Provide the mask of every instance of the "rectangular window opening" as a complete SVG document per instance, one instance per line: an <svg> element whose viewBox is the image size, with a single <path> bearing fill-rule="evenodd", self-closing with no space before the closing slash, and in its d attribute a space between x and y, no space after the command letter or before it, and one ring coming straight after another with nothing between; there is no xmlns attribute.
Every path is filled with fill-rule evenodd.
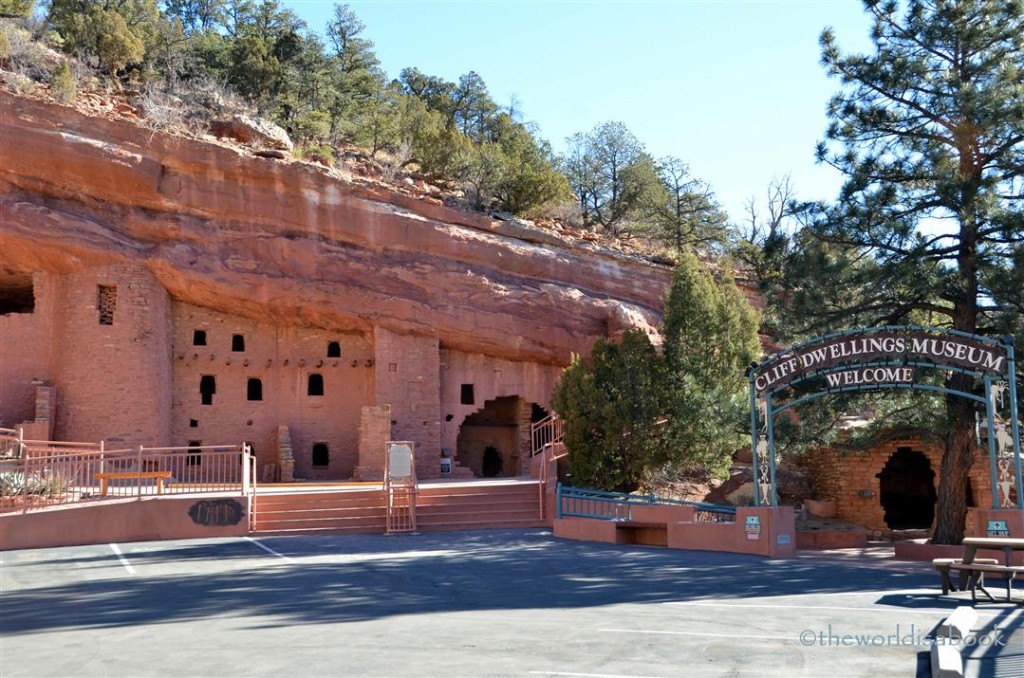
<svg viewBox="0 0 1024 678"><path fill-rule="evenodd" d="M263 396L262 381L258 378L249 378L247 385L247 399L250 401L263 401Z"/></svg>
<svg viewBox="0 0 1024 678"><path fill-rule="evenodd" d="M113 325L114 321L114 314L116 309L117 293L117 289L115 285L99 285L97 296L97 308L99 312L99 324L104 325Z"/></svg>
<svg viewBox="0 0 1024 678"><path fill-rule="evenodd" d="M475 404L474 388L474 384L461 384L460 402L464 405L471 405Z"/></svg>
<svg viewBox="0 0 1024 678"><path fill-rule="evenodd" d="M201 465L202 461L201 453L200 449L195 451L197 452L188 454L186 461L186 465L191 466ZM200 448L202 445L202 441L189 441L188 446L190 448Z"/></svg>
<svg viewBox="0 0 1024 678"><path fill-rule="evenodd" d="M34 303L35 301L32 275L8 275L0 274L0 315L19 314L30 314L34 312Z"/></svg>

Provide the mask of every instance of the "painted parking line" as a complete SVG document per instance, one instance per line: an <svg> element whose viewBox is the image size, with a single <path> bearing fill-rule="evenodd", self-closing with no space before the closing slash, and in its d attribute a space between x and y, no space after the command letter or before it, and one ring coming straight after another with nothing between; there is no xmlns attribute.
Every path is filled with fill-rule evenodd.
<svg viewBox="0 0 1024 678"><path fill-rule="evenodd" d="M769 640L798 641L794 636L747 635L732 633L719 633L687 631L679 631L636 629L601 628L597 631L607 633L638 634L688 636L734 639Z"/></svg>
<svg viewBox="0 0 1024 678"><path fill-rule="evenodd" d="M122 553L119 547L116 543L110 543L109 545L127 572L132 575L137 574L134 568Z"/></svg>
<svg viewBox="0 0 1024 678"><path fill-rule="evenodd" d="M249 537L243 537L243 539L252 543L263 550L281 559L290 564L294 564L296 562L289 557L282 554L272 549L256 539Z"/></svg>
<svg viewBox="0 0 1024 678"><path fill-rule="evenodd" d="M571 672L549 671L529 671L530 675L545 676L558 678L562 677L569 678L662 678L660 677L641 676L620 674L605 674L593 673Z"/></svg>
<svg viewBox="0 0 1024 678"><path fill-rule="evenodd" d="M795 610L811 610L831 612L836 611L857 611L880 612L891 614L897 612L901 614L912 613L934 616L951 610L938 608L920 609L914 609L888 606L860 607L826 606L775 604L750 604L744 603L692 601L671 601L663 603L664 605L686 607L710 607L748 609Z"/></svg>

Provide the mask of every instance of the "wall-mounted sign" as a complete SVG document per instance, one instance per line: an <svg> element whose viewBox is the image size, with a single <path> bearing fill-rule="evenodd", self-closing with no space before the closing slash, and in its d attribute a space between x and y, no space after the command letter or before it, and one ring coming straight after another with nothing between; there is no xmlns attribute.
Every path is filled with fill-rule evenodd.
<svg viewBox="0 0 1024 678"><path fill-rule="evenodd" d="M189 515L196 524L207 526L228 526L238 524L244 515L244 509L241 503L233 499L221 499L217 500L206 500L198 501L189 508Z"/></svg>
<svg viewBox="0 0 1024 678"><path fill-rule="evenodd" d="M746 516L744 527L747 540L760 540L761 536L761 525L759 516Z"/></svg>
<svg viewBox="0 0 1024 678"><path fill-rule="evenodd" d="M987 537L1009 537L1010 535L1008 521L1004 520L988 520L986 532Z"/></svg>

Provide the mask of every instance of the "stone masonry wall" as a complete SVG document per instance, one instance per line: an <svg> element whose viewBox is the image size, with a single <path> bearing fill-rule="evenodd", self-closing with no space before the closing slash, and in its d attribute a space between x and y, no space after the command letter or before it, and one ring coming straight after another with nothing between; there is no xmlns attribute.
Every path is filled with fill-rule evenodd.
<svg viewBox="0 0 1024 678"><path fill-rule="evenodd" d="M34 300L34 310L30 313L13 313L0 315L0 427L11 428L20 423L35 420L36 409L34 381L46 382L52 379L52 354L55 329L58 274L38 272L32 276Z"/></svg>
<svg viewBox="0 0 1024 678"><path fill-rule="evenodd" d="M811 452L805 464L811 474L819 497L836 501L838 518L875 530L888 531L881 502L880 479L878 475L898 448L905 447L921 453L927 458L935 474L934 486L937 493L941 476L940 464L944 449L944 442L918 437L890 439L864 451L841 451L834 448L825 448ZM992 498L986 453L979 451L969 476L975 506L990 506ZM862 496L861 491L871 491L871 496Z"/></svg>
<svg viewBox="0 0 1024 678"><path fill-rule="evenodd" d="M373 363L369 341L361 334L306 328L282 328L185 304L174 304L174 372L173 439L176 446L198 441L205 445L251 443L255 448L258 467L277 464L278 427L287 426L291 437L295 477L309 479L347 479L353 476L358 459L360 409L371 399ZM318 444L327 445L327 465L313 465L313 447ZM318 375L323 386L323 395L310 395L310 376ZM215 389L205 405L202 391L204 376ZM327 357L331 343L335 343L340 357ZM250 391L250 380L259 380L259 393Z"/></svg>
<svg viewBox="0 0 1024 678"><path fill-rule="evenodd" d="M421 478L431 478L440 476L441 446L440 442L439 397L440 389L439 366L440 354L438 340L434 337L397 334L377 326L374 330L375 371L374 398L377 405L391 404L392 440L416 442L417 475Z"/></svg>
<svg viewBox="0 0 1024 678"><path fill-rule="evenodd" d="M57 395L55 435L60 439L94 442L103 439L111 449L126 445L161 445L166 443L170 430L171 376L170 371L170 300L165 290L145 268L126 263L100 266L62 276L58 284L53 340L53 372Z"/></svg>

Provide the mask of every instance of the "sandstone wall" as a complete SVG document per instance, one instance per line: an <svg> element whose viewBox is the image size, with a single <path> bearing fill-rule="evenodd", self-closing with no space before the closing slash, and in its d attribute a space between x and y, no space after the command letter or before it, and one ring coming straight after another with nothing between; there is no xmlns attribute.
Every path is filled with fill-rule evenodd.
<svg viewBox="0 0 1024 678"><path fill-rule="evenodd" d="M813 476L818 495L822 498L836 501L838 518L885 533L890 531L885 519L885 512L881 502L881 481L879 476L892 456L901 448L907 448L925 455L934 474L934 488L937 493L941 477L941 460L944 448L942 441L918 437L888 439L864 451L843 451L832 447L811 452L806 463ZM980 451L970 472L970 484L975 506L991 507L992 497L987 454ZM862 491L869 491L871 496L863 496Z"/></svg>
<svg viewBox="0 0 1024 678"><path fill-rule="evenodd" d="M373 374L371 347L367 338L357 333L343 333L307 328L278 327L185 304L174 304L174 399L172 413L174 445L250 442L255 448L259 467L277 463L278 426L289 428L297 478L351 478L358 459L360 407L370 404ZM312 451L315 444L327 445L329 464L313 466ZM323 395L309 395L310 375L320 375L323 385ZM208 395L206 405L201 388L204 377L212 377L216 392ZM330 343L336 343L339 357L328 357ZM202 345L196 345L196 332L201 332ZM258 380L258 389L253 389L249 380Z"/></svg>
<svg viewBox="0 0 1024 678"><path fill-rule="evenodd" d="M82 269L100 263L128 260L147 267L175 299L277 324L368 331L377 325L397 334L426 334L457 350L563 365L571 352L586 353L596 338L625 323L655 326L670 270L540 229L498 221L405 196L378 185L352 182L315 165L250 157L245 150L194 139L167 136L126 123L83 117L70 109L0 93L0 204L5 226L0 236L4 258L26 271Z"/></svg>
<svg viewBox="0 0 1024 678"><path fill-rule="evenodd" d="M30 312L0 315L0 421L3 427L12 427L19 423L32 420L35 415L35 387L32 381L47 382L53 380L52 357L52 341L55 331L58 275L37 271L31 276L34 298L34 309ZM0 261L6 258L0 251Z"/></svg>
<svg viewBox="0 0 1024 678"><path fill-rule="evenodd" d="M106 440L109 447L166 444L170 431L171 381L170 366L170 300L165 290L146 268L128 263L119 263L65 274L60 278L53 338L37 337L35 341L50 341L53 359L53 376L57 391L56 432L73 440L92 441Z"/></svg>

